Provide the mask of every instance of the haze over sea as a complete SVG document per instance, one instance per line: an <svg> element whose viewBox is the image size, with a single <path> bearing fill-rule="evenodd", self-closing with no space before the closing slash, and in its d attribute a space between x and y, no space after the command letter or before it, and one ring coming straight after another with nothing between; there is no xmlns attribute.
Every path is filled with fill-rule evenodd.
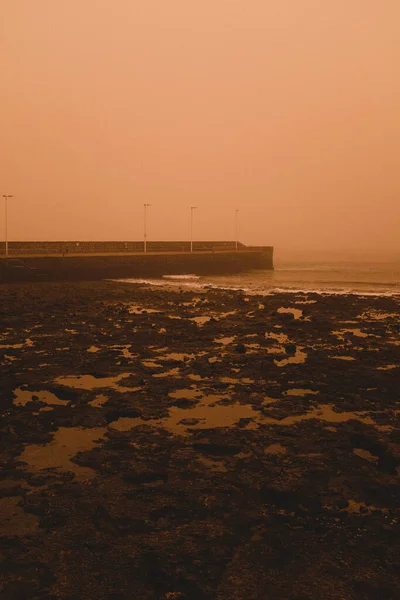
<svg viewBox="0 0 400 600"><path fill-rule="evenodd" d="M176 285L201 288L209 286L231 289L241 289L254 293L303 292L311 291L320 293L374 295L400 295L400 262L374 263L352 262L318 262L304 261L300 262L278 261L273 271L266 270L254 271L235 275L196 277L191 275L171 277L173 273L167 275L164 279L152 280L129 280L133 282L147 282L156 285Z"/></svg>

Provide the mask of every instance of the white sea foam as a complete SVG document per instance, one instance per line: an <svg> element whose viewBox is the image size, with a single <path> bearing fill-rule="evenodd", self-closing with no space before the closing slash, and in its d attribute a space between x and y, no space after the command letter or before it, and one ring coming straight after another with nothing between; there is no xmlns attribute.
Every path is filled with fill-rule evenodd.
<svg viewBox="0 0 400 600"><path fill-rule="evenodd" d="M370 297L393 297L398 298L400 294L400 263L384 263L380 264L356 263L309 263L299 262L288 264L279 264L275 270L257 270L231 275L199 276L195 274L167 274L158 278L127 279L124 281L152 286L162 286L174 289L178 286L184 289L192 289L204 293L210 290L222 290L243 293L250 295L293 294L313 294L338 296L351 295Z"/></svg>
<svg viewBox="0 0 400 600"><path fill-rule="evenodd" d="M201 277L193 274L176 275L170 274L172 275L163 275L163 279L174 280L180 281L193 280L199 280L200 278Z"/></svg>

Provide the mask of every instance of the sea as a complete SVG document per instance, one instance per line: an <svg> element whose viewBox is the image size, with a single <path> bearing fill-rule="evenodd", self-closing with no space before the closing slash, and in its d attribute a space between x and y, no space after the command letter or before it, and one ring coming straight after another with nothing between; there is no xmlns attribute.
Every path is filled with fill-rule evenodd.
<svg viewBox="0 0 400 600"><path fill-rule="evenodd" d="M195 288L218 288L230 290L242 290L246 292L259 294L311 292L325 294L350 294L380 296L400 296L400 263L322 262L282 262L277 263L274 270L254 270L236 275L199 276L194 273L189 273L185 275L176 275L169 273L158 279L135 279L123 280L135 283L145 283L158 286L175 286Z"/></svg>

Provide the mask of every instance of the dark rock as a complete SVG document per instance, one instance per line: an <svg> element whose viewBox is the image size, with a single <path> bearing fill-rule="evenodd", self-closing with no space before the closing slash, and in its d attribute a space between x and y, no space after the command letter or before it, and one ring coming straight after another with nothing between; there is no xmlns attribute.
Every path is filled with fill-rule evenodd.
<svg viewBox="0 0 400 600"><path fill-rule="evenodd" d="M194 425L196 425L198 422L199 424L199 419L193 418L185 418L180 421L181 424L189 426Z"/></svg>
<svg viewBox="0 0 400 600"><path fill-rule="evenodd" d="M168 482L168 475L166 472L156 471L138 471L136 472L128 472L123 475L123 479L129 483L138 484L160 481Z"/></svg>
<svg viewBox="0 0 400 600"><path fill-rule="evenodd" d="M297 349L295 344L288 344L285 346L285 350L287 354L295 354Z"/></svg>
<svg viewBox="0 0 400 600"><path fill-rule="evenodd" d="M109 423L115 421L122 417L135 418L141 417L141 412L136 409L114 409L116 410L111 410L106 413L105 418L108 424Z"/></svg>
<svg viewBox="0 0 400 600"><path fill-rule="evenodd" d="M232 456L237 454L242 451L242 447L237 445L226 445L215 443L195 443L194 448L195 450L204 454L207 454L219 456Z"/></svg>
<svg viewBox="0 0 400 600"><path fill-rule="evenodd" d="M247 350L245 345L243 344L238 344L235 348L236 352L240 354L245 354Z"/></svg>

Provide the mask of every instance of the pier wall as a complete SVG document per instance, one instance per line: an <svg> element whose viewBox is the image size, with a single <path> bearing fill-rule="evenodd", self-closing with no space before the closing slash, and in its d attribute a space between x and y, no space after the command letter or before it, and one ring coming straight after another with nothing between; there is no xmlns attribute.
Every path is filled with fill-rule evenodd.
<svg viewBox="0 0 400 600"><path fill-rule="evenodd" d="M143 243L130 241L129 251L122 242L9 242L9 258L21 258L28 268L7 268L6 261L0 258L0 282L38 280L54 281L77 280L92 280L110 278L160 277L164 275L173 275L194 274L199 275L230 274L248 271L255 269L273 269L273 250L272 246L258 247L247 247L240 243L237 251L232 249L232 242L197 242L194 252L190 252L190 245L186 242L152 242L148 244L148 252L143 252ZM140 247L138 252L132 251L136 246Z"/></svg>
<svg viewBox="0 0 400 600"><path fill-rule="evenodd" d="M66 254L62 256L25 256L21 257L28 267L39 269L41 273L31 272L27 269L23 272L16 269L14 273L3 271L0 275L0 281L26 280L95 280L107 278L115 278L158 277L169 274L195 274L199 275L226 274L231 274L258 269L273 269L273 247L268 247L256 249L246 249L237 251L213 251L170 253L112 254L94 255L78 255Z"/></svg>
<svg viewBox="0 0 400 600"><path fill-rule="evenodd" d="M96 254L119 253L131 253L142 252L144 245L143 241L130 241L128 242L118 241L26 241L22 242L18 241L13 241L8 243L8 249L9 255L29 255L38 254L42 255L65 254ZM191 248L189 241L147 241L147 252L189 252ZM235 241L196 241L193 246L195 251L212 250L231 250L235 248ZM0 244L0 254L4 254L5 250L5 245L2 241ZM239 248L246 248L243 244L239 243Z"/></svg>

